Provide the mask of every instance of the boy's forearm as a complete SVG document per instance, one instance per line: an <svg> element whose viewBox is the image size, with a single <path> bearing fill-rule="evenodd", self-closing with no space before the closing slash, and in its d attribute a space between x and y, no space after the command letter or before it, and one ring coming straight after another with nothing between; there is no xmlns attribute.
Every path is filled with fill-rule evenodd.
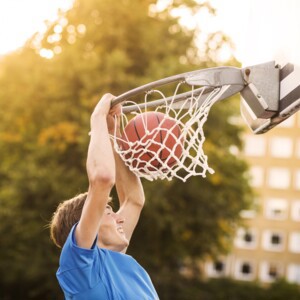
<svg viewBox="0 0 300 300"><path fill-rule="evenodd" d="M98 176L107 177L114 177L115 162L109 138L105 116L100 116L95 120L91 119L91 139L88 151L87 164L87 170L90 180Z"/></svg>

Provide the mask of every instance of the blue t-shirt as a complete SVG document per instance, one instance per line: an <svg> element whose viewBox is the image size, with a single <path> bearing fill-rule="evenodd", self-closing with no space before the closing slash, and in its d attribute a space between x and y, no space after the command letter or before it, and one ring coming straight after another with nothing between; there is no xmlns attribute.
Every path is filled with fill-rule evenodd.
<svg viewBox="0 0 300 300"><path fill-rule="evenodd" d="M76 224L72 229L62 250L60 261L60 266L56 274L60 285L63 290L66 299L79 300L155 300L159 299L154 287L148 274L131 256L121 253L97 247L95 242L91 249L85 249L77 246L74 233Z"/></svg>

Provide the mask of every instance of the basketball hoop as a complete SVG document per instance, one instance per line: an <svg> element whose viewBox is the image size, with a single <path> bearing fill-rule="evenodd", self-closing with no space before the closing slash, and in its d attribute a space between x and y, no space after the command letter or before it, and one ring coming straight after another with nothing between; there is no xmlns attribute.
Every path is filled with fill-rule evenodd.
<svg viewBox="0 0 300 300"><path fill-rule="evenodd" d="M153 139L149 142L149 136L156 136L156 132L147 132L147 143L156 143L160 146L149 154L150 149L143 139L136 141L130 145L132 149L121 147L127 140L117 135L117 129L112 137L115 151L119 154L126 164L135 174L148 180L165 179L170 180L175 177L185 182L190 176L200 176L205 177L207 173L215 172L208 166L208 159L203 150L203 145L205 138L203 127L207 119L211 107L217 102L240 92L243 97L241 104L241 113L251 130L256 134L263 133L271 129L300 109L300 98L299 79L295 80L293 75L300 73L300 68L289 63L281 69L274 61L246 68L222 67L199 70L168 77L139 87L129 91L115 98L111 106L122 103L121 129L122 133L132 118L138 115L152 111L163 113L166 117L175 120L175 125L180 127L181 133L175 136L176 141L172 144L182 147L182 156L175 155L173 149L167 149L170 156L176 163L168 165L157 153L166 148L165 143L156 141ZM152 159L144 159L146 154ZM159 126L155 130L163 130Z"/></svg>
<svg viewBox="0 0 300 300"><path fill-rule="evenodd" d="M128 92L125 96L121 95L114 100L113 105L123 101L123 99L144 93L143 100L141 103L128 100L123 103L121 122L121 130L123 133L132 118L138 115L152 111L165 114L165 118L172 118L181 129L181 133L176 138L174 145L182 145L182 150L181 157L177 156L172 149L167 149L169 154L168 161L172 160L177 163L170 165L158 155L162 151L166 150L166 145L161 142L159 150L149 153L149 149L143 140L138 140L125 149L121 146L128 140L117 135L116 130L113 138L115 151L119 154L126 164L135 174L148 180L165 179L169 180L176 178L185 181L192 176L200 176L205 177L207 172L211 173L215 172L208 165L208 159L203 150L203 145L205 138L203 127L207 119L210 109L214 103L223 98L228 97L228 93L232 93L232 84L226 84L215 86L212 85L199 87L200 83L208 83L209 72L205 69L205 80L202 79L203 75L198 71L167 78L141 87L133 92ZM219 78L224 78L225 83L229 81L234 77L236 83L238 78L236 68L218 68ZM175 82L175 90L171 96L166 95L162 88L156 89L160 86L166 86ZM147 152L151 159L149 162L143 160ZM154 130L147 133L152 136L157 134ZM234 89L234 91L241 89L238 83ZM159 126L156 131L162 130ZM191 91L186 91L188 87ZM152 162L155 161L155 166Z"/></svg>

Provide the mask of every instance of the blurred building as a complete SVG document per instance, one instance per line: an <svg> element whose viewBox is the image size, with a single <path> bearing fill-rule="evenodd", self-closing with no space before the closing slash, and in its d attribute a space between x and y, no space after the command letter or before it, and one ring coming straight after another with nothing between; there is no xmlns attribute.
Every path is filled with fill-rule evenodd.
<svg viewBox="0 0 300 300"><path fill-rule="evenodd" d="M240 214L245 221L246 226L238 229L234 242L233 250L228 256L220 258L216 261L205 262L205 272L208 277L215 277L228 276L238 280L251 281L257 280L263 283L270 283L279 278L284 278L290 282L300 284L300 113L295 115L264 135L253 135L249 130L245 136L245 144L244 155L251 165L252 185L257 193L257 199L255 199L257 210L244 211Z"/></svg>

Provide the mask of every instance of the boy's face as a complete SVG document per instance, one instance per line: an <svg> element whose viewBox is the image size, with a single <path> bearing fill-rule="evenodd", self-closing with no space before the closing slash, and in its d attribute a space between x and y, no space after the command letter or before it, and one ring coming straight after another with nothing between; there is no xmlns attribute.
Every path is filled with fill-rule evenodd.
<svg viewBox="0 0 300 300"><path fill-rule="evenodd" d="M101 222L98 235L98 243L100 247L115 251L120 252L127 248L129 244L128 238L127 240L123 227L124 222L125 222L124 218L120 215L114 212L113 211L111 206L107 205L103 216Z"/></svg>

